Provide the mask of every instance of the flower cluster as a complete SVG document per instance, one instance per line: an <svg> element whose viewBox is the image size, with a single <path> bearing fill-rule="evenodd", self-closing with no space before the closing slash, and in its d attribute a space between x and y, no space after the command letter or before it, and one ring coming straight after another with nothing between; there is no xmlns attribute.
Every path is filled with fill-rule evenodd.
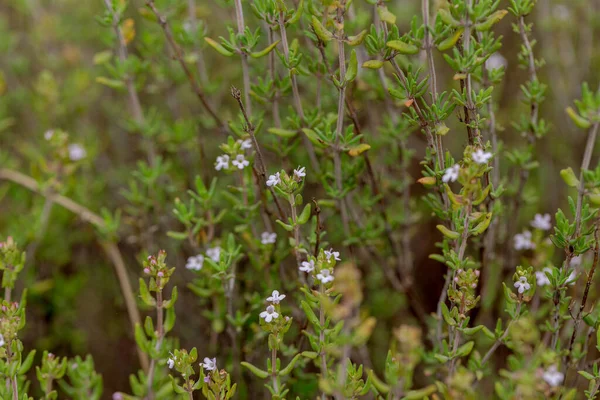
<svg viewBox="0 0 600 400"><path fill-rule="evenodd" d="M327 250L321 250L317 258L311 256L305 261L301 262L299 269L302 272L313 275L321 284L327 284L334 281L335 278L333 272L336 261L341 261L340 253L331 249Z"/></svg>
<svg viewBox="0 0 600 400"><path fill-rule="evenodd" d="M266 323L272 323L270 322L280 317L280 313L278 313L280 301L282 300L287 296L280 294L278 290L273 290L272 294L266 300L271 303L267 306L266 310L260 313L260 318L264 319Z"/></svg>
<svg viewBox="0 0 600 400"><path fill-rule="evenodd" d="M229 171L243 170L250 165L250 161L247 157L246 151L253 148L251 139L239 139L236 141L231 137L229 137L228 143L221 145L221 149L226 153L217 157L215 163L215 169L218 171L224 170Z"/></svg>
<svg viewBox="0 0 600 400"><path fill-rule="evenodd" d="M185 267L190 270L195 271L200 271L203 267L204 262L206 257L210 258L213 262L219 262L222 250L220 246L216 246L211 248L207 249L205 255L199 254L188 258Z"/></svg>

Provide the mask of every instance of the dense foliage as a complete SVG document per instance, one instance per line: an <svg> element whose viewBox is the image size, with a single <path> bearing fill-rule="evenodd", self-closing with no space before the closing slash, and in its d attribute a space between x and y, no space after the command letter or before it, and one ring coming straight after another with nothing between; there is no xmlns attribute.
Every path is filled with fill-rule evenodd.
<svg viewBox="0 0 600 400"><path fill-rule="evenodd" d="M599 4L583 0L360 0L142 0L52 1L11 0L0 5L0 261L4 294L0 313L0 399L258 399L474 399L480 397L506 399L595 399L600 389L600 338L596 268L600 252L600 165L594 155L600 122L599 51Z"/></svg>

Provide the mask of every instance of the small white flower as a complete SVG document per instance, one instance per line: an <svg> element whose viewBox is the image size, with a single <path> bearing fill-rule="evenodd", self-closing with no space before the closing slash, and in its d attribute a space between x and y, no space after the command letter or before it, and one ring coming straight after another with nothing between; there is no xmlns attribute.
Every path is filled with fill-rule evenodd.
<svg viewBox="0 0 600 400"><path fill-rule="evenodd" d="M202 269L204 260L204 256L202 255L198 255L196 256L188 257L187 262L185 267L190 270L198 271Z"/></svg>
<svg viewBox="0 0 600 400"><path fill-rule="evenodd" d="M168 368L171 369L173 368L175 364L175 360L173 358L169 358L167 361Z"/></svg>
<svg viewBox="0 0 600 400"><path fill-rule="evenodd" d="M54 130L50 129L51 130L47 130L44 134L44 139L48 141L51 140L54 135Z"/></svg>
<svg viewBox="0 0 600 400"><path fill-rule="evenodd" d="M224 155L218 156L215 163L215 169L218 171L222 169L226 169L229 168L229 156L225 154Z"/></svg>
<svg viewBox="0 0 600 400"><path fill-rule="evenodd" d="M215 247L207 249L206 254L206 255L214 261L219 263L221 251L221 247L219 246L215 246Z"/></svg>
<svg viewBox="0 0 600 400"><path fill-rule="evenodd" d="M275 173L277 174L272 175L271 174L266 182L267 186L271 187L276 185L280 183L281 181L279 172Z"/></svg>
<svg viewBox="0 0 600 400"><path fill-rule="evenodd" d="M334 280L334 276L332 274L331 270L328 269L324 269L316 276L318 280L319 280L324 284L325 284Z"/></svg>
<svg viewBox="0 0 600 400"><path fill-rule="evenodd" d="M312 260L302 262L300 267L299 268L300 271L308 273L312 272L315 268L315 265L314 260L310 259Z"/></svg>
<svg viewBox="0 0 600 400"><path fill-rule="evenodd" d="M4 346L5 342L4 338L2 334L0 334L0 347Z"/></svg>
<svg viewBox="0 0 600 400"><path fill-rule="evenodd" d="M550 230L552 227L550 214L536 214L530 224L533 228L545 231Z"/></svg>
<svg viewBox="0 0 600 400"><path fill-rule="evenodd" d="M86 157L87 153L84 147L79 144L70 144L68 147L69 159L72 161L78 161Z"/></svg>
<svg viewBox="0 0 600 400"><path fill-rule="evenodd" d="M270 323L273 319L277 319L279 317L279 313L276 312L274 307L273 305L269 305L266 309L267 310L260 313L260 317L264 319L267 323Z"/></svg>
<svg viewBox="0 0 600 400"><path fill-rule="evenodd" d="M248 139L242 140L241 139L236 142L241 145L241 149L246 150L246 149L250 149L252 148L252 144L251 139Z"/></svg>
<svg viewBox="0 0 600 400"><path fill-rule="evenodd" d="M283 300L286 296L287 295L280 294L279 291L275 290L273 290L272 295L266 299L268 301L273 303L274 304L279 304L281 300Z"/></svg>
<svg viewBox="0 0 600 400"><path fill-rule="evenodd" d="M537 286L538 286L542 287L551 283L548 277L548 274L551 274L552 270L550 268L546 267L541 271L539 271L535 272L537 282Z"/></svg>
<svg viewBox="0 0 600 400"><path fill-rule="evenodd" d="M581 264L582 260L582 256L576 256L572 258L570 264L571 267L579 267Z"/></svg>
<svg viewBox="0 0 600 400"><path fill-rule="evenodd" d="M327 261L329 261L332 256L336 261L340 261L339 255L340 253L336 251L332 251L334 250L331 248L329 250L325 250L324 253L326 257Z"/></svg>
<svg viewBox="0 0 600 400"><path fill-rule="evenodd" d="M497 69L508 66L507 65L507 60L505 57L498 53L494 53L486 60L485 65L486 69L490 70Z"/></svg>
<svg viewBox="0 0 600 400"><path fill-rule="evenodd" d="M485 152L481 149L477 149L474 153L473 152L471 158L472 156L473 161L479 164L487 164L487 163L492 157L492 153L488 152Z"/></svg>
<svg viewBox="0 0 600 400"><path fill-rule="evenodd" d="M532 235L530 231L526 230L521 233L514 236L514 248L517 250L524 250L531 249L535 248L535 244L532 241Z"/></svg>
<svg viewBox="0 0 600 400"><path fill-rule="evenodd" d="M305 167L298 166L298 168L293 170L294 176L297 180L301 180L302 178L306 176Z"/></svg>
<svg viewBox="0 0 600 400"><path fill-rule="evenodd" d="M521 276L518 281L514 283L514 287L518 289L518 293L521 294L530 289L530 285L527 281L527 278L523 276Z"/></svg>
<svg viewBox="0 0 600 400"><path fill-rule="evenodd" d="M576 271L573 269L570 274L568 278L567 279L566 283L570 285L574 285L576 282L578 277Z"/></svg>
<svg viewBox="0 0 600 400"><path fill-rule="evenodd" d="M453 166L446 169L444 174L442 178L443 183L453 182L457 180L459 175L460 168L458 164L453 165Z"/></svg>
<svg viewBox="0 0 600 400"><path fill-rule="evenodd" d="M205 357L203 361L204 362L200 364L204 369L208 371L212 371L217 369L216 361L216 357L211 359L207 357Z"/></svg>
<svg viewBox="0 0 600 400"><path fill-rule="evenodd" d="M264 245L270 244L274 244L276 242L277 234L273 232L274 233L268 232L262 232L261 237L261 243Z"/></svg>
<svg viewBox="0 0 600 400"><path fill-rule="evenodd" d="M249 165L249 161L245 159L245 156L241 154L240 154L236 156L236 157L232 162L232 164L241 170L242 169Z"/></svg>
<svg viewBox="0 0 600 400"><path fill-rule="evenodd" d="M112 400L123 400L123 395L119 392L114 392L112 396Z"/></svg>
<svg viewBox="0 0 600 400"><path fill-rule="evenodd" d="M564 374L559 371L558 370L556 365L551 365L542 375L542 377L546 383L552 387L554 387L558 386L563 382L564 378Z"/></svg>

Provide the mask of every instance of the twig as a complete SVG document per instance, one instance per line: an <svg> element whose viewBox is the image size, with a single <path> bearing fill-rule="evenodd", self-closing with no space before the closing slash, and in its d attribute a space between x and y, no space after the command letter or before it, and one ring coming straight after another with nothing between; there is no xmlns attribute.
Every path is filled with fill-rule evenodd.
<svg viewBox="0 0 600 400"><path fill-rule="evenodd" d="M267 171L265 163L257 140L255 136L255 128L250 119L242 102L240 90L232 86L231 91L232 96L236 100L245 120L246 124L244 130L250 135L254 149L256 153L258 162L259 172L262 178L262 184L266 185L267 176L266 178ZM285 221L285 214L281 206L273 188L269 187L271 193L279 213L281 221Z"/></svg>
<svg viewBox="0 0 600 400"><path fill-rule="evenodd" d="M48 193L42 189L34 179L26 175L16 171L8 169L0 169L0 180L6 180L17 184L43 196L53 202L67 209L77 215L81 219L99 228L105 228L106 226L102 218L85 207L64 196L54 193ZM105 240L99 240L105 252L113 264L118 278L132 328L141 323L141 319L133 291L122 256L118 247L115 243ZM146 371L148 368L148 360L147 355L138 349L138 355L142 368Z"/></svg>
<svg viewBox="0 0 600 400"><path fill-rule="evenodd" d="M117 38L118 50L119 58L121 63L125 64L128 58L127 44L121 30L119 25L121 17L113 7L111 0L104 0L107 9L112 16L112 26ZM138 125L143 125L145 120L139 96L136 89L134 80L132 76L127 74L124 78L129 98L131 112L135 120ZM155 165L156 153L152 139L150 138L146 140L147 144L148 158L150 165Z"/></svg>
<svg viewBox="0 0 600 400"><path fill-rule="evenodd" d="M502 343L508 334L511 326L518 318L520 314L522 304L519 300L515 314L517 318L511 319L502 335L496 340L492 346L484 356L481 361L482 366L486 364L493 354Z"/></svg>
<svg viewBox="0 0 600 400"><path fill-rule="evenodd" d="M578 333L578 329L582 319L582 313L585 308L596 268L598 263L600 247L600 237L599 239L600 220L597 220L595 225L594 234L595 245L594 246L594 254L593 263L590 272L588 273L587 280L581 303L574 321L573 333L570 340L567 361L567 367L572 359L572 351Z"/></svg>
<svg viewBox="0 0 600 400"><path fill-rule="evenodd" d="M153 0L147 0L146 4L152 11L155 15L175 56L187 77L193 91L199 99L205 109L221 130L222 132L226 133L230 130L225 123L220 119L212 107L208 102L206 95L186 63L183 51L174 38L171 29L167 22L166 17L159 13L155 5Z"/></svg>
<svg viewBox="0 0 600 400"><path fill-rule="evenodd" d="M242 62L242 68L244 91L244 101L249 114L252 114L252 109L250 95L251 88L250 85L250 81L248 59L248 54L244 50L240 50L240 55ZM245 26L242 2L241 0L234 0L235 9L236 17L236 22L238 33L240 37L244 35Z"/></svg>
<svg viewBox="0 0 600 400"><path fill-rule="evenodd" d="M295 109L303 123L305 123L305 116L299 92L296 74L289 72ZM281 42L286 63L290 62L289 53L289 46L285 24L285 16L282 10L279 15L278 22L280 30ZM307 150L312 167L317 175L321 175L321 169L313 145L303 132L302 135L303 145Z"/></svg>

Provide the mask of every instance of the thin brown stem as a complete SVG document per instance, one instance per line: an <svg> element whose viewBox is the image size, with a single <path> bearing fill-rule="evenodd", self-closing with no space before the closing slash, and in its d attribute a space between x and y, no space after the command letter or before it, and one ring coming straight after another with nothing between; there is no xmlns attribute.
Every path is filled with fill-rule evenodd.
<svg viewBox="0 0 600 400"><path fill-rule="evenodd" d="M31 191L39 194L74 213L81 219L101 229L106 227L104 220L99 216L83 206L64 196L54 193L45 191L34 179L26 175L16 171L8 169L0 169L0 180L7 180L26 188ZM132 329L135 329L136 325L141 323L141 319L127 271L123 258L118 247L114 242L106 240L98 240L114 266L124 299ZM140 364L145 371L148 369L148 359L146 354L138 350Z"/></svg>
<svg viewBox="0 0 600 400"><path fill-rule="evenodd" d="M229 130L227 126L219 117L208 101L205 93L185 61L184 52L175 40L170 27L167 22L166 17L159 12L156 7L153 0L147 0L146 4L152 11L155 15L173 52L175 57L181 66L190 84L193 91L200 101L204 108L222 131L226 134Z"/></svg>

